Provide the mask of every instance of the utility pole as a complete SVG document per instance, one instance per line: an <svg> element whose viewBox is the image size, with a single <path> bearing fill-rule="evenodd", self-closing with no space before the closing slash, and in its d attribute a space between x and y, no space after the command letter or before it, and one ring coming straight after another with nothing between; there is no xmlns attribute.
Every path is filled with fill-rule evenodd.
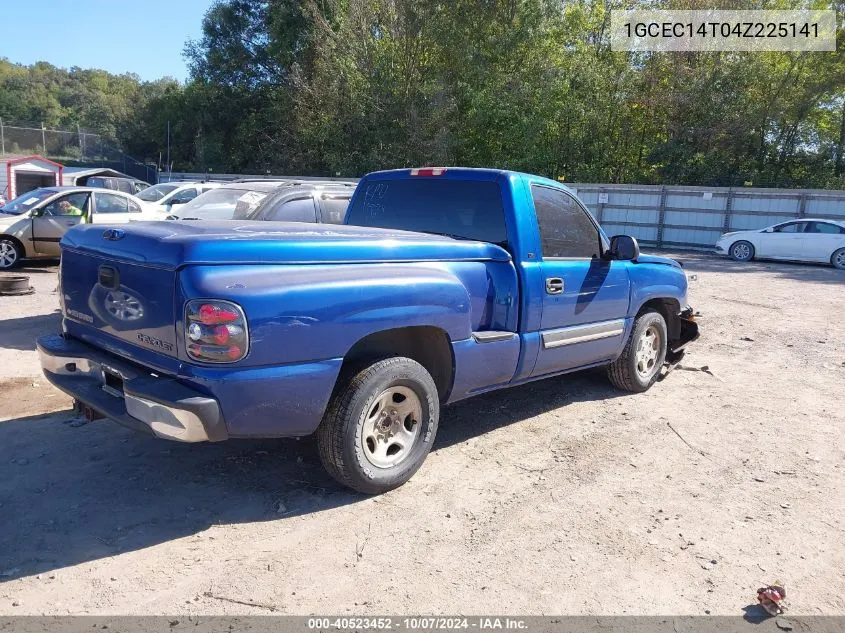
<svg viewBox="0 0 845 633"><path fill-rule="evenodd" d="M80 148L80 158L84 160L84 152L83 139L79 124L78 121L76 125L77 128L79 148Z"/></svg>
<svg viewBox="0 0 845 633"><path fill-rule="evenodd" d="M0 120L0 156L5 156L5 142L2 117Z"/></svg>
<svg viewBox="0 0 845 633"><path fill-rule="evenodd" d="M45 156L47 155L46 140L46 135L45 126L42 120L41 124L42 140L42 151Z"/></svg>

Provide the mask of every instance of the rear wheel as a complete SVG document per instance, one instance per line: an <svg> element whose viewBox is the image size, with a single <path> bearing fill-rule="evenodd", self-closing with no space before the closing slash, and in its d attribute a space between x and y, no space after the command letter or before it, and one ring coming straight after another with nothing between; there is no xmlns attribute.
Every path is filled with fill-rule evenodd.
<svg viewBox="0 0 845 633"><path fill-rule="evenodd" d="M845 248L840 248L832 254L831 259L831 264L836 268L841 270L845 269Z"/></svg>
<svg viewBox="0 0 845 633"><path fill-rule="evenodd" d="M654 384L665 361L667 349L667 327L663 316L658 312L650 310L639 315L635 321L631 335L620 357L608 367L608 377L617 388L632 392L644 392Z"/></svg>
<svg viewBox="0 0 845 633"><path fill-rule="evenodd" d="M743 241L738 241L731 245L729 252L732 258L736 261L746 262L753 259L755 251L754 247L750 242L742 240Z"/></svg>
<svg viewBox="0 0 845 633"><path fill-rule="evenodd" d="M20 260L24 256L20 248L16 242L8 238L0 238L0 270L6 270L11 269L18 265Z"/></svg>
<svg viewBox="0 0 845 633"><path fill-rule="evenodd" d="M404 484L420 467L431 449L438 426L439 414L438 392L432 377L420 364L408 358L396 357L378 361L358 372L336 392L317 433L320 458L326 469L340 483L364 494L380 494Z"/></svg>

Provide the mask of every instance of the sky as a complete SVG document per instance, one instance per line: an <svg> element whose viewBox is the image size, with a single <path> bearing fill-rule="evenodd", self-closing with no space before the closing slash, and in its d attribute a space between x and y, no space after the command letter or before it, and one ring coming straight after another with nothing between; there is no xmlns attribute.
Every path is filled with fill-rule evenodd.
<svg viewBox="0 0 845 633"><path fill-rule="evenodd" d="M183 82L189 74L182 50L188 39L201 37L201 20L214 0L146 0L142 3L123 0L39 0L34 4L22 3L18 0L0 0L0 58L27 65L41 60L63 68L78 67L102 69L117 74L128 72L136 73L143 80L154 80L168 75Z"/></svg>

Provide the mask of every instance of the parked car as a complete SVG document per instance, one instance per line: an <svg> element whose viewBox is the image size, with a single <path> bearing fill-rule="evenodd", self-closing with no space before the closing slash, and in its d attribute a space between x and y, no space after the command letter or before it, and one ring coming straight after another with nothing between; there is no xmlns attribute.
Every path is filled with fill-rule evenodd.
<svg viewBox="0 0 845 633"><path fill-rule="evenodd" d="M133 196L117 191L109 191L95 187L58 186L37 189L26 193L0 207L0 270L14 268L25 258L57 258L60 253L59 241L69 228L81 223L92 222L96 224L128 222L132 220L149 220L155 217L144 213L140 202ZM80 214L70 216L67 212Z"/></svg>
<svg viewBox="0 0 845 633"><path fill-rule="evenodd" d="M137 197L142 201L146 210L159 213L163 219L173 211L174 207L186 204L202 194L220 186L223 183L215 182L169 182L154 185L139 193Z"/></svg>
<svg viewBox="0 0 845 633"><path fill-rule="evenodd" d="M270 192L280 185L290 181L282 180L261 180L259 181L241 181L223 184L219 187L204 193L177 209L173 209L166 219L175 220L230 220L235 218L236 214L243 218L250 214L265 197Z"/></svg>
<svg viewBox="0 0 845 633"><path fill-rule="evenodd" d="M715 248L717 253L727 254L735 260L745 262L757 258L828 263L839 269L845 269L845 222L827 219L804 218L781 223L759 230L733 232L723 234L717 242Z"/></svg>
<svg viewBox="0 0 845 633"><path fill-rule="evenodd" d="M264 198L252 212L247 215L245 219L268 221L289 221L336 224L343 224L350 199L354 190L354 186L346 184L302 182L279 186Z"/></svg>
<svg viewBox="0 0 845 633"><path fill-rule="evenodd" d="M610 380L621 389L639 393L652 387L665 361L675 362L699 332L687 302L687 279L680 265L669 259L640 254L636 239L621 235L608 239L582 203L561 183L539 177L492 169L428 168L376 172L364 177L356 188L343 226L261 222L137 223L117 232L84 225L69 232L62 241L61 290L64 334L41 337L37 343L43 369L49 381L75 398L92 418L101 415L160 437L189 442L266 437L297 437L315 433L322 462L337 481L363 493L380 493L405 483L421 465L434 442L441 405L492 390L590 367L607 366Z"/></svg>
<svg viewBox="0 0 845 633"><path fill-rule="evenodd" d="M110 189L134 195L150 187L149 183L140 180L128 178L97 176L92 176L87 179L85 185L91 187L96 187Z"/></svg>

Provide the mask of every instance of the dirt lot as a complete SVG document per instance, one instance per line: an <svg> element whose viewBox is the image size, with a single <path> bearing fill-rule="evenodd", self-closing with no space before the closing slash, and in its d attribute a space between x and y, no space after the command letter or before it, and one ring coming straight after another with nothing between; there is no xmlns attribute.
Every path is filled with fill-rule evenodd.
<svg viewBox="0 0 845 633"><path fill-rule="evenodd" d="M700 255L679 255L700 279L692 284L691 301L702 314L703 339L689 352L682 366L646 394L631 396L614 391L599 372L582 373L480 397L445 409L436 448L421 471L403 488L378 498L364 498L338 488L324 473L309 441L230 442L217 445L183 445L142 437L109 422L73 425L66 400L39 377L32 337L57 327L54 268L40 265L32 275L39 293L25 298L0 298L0 364L10 378L1 384L0 436L0 614L350 613L741 614L759 586L779 579L787 585L792 615L845 614L845 393L845 334L845 273L822 267L769 263L737 264Z"/></svg>

